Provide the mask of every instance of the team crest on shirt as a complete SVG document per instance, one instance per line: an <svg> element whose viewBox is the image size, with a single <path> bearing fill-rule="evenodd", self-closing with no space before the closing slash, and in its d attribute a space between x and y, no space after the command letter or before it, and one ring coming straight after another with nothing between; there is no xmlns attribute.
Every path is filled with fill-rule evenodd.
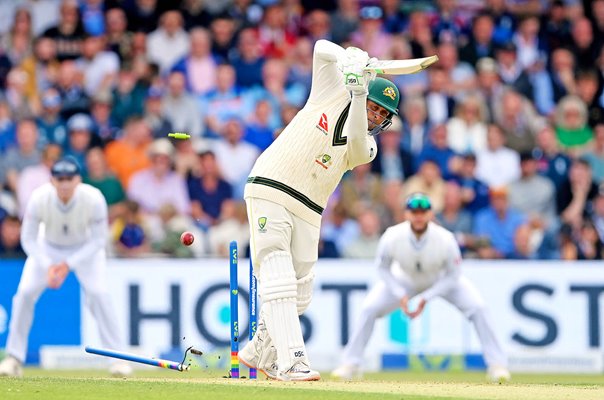
<svg viewBox="0 0 604 400"><path fill-rule="evenodd" d="M264 233L268 230L265 229L267 222L267 217L259 217L258 220L259 232Z"/></svg>
<svg viewBox="0 0 604 400"><path fill-rule="evenodd" d="M317 156L316 155L315 162L320 165L325 169L328 169L332 164L333 163L332 158L329 154L321 154Z"/></svg>
<svg viewBox="0 0 604 400"><path fill-rule="evenodd" d="M387 86L383 91L383 95L388 97L392 99L393 100L395 100L396 96L396 93L393 87Z"/></svg>
<svg viewBox="0 0 604 400"><path fill-rule="evenodd" d="M325 113L322 113L322 114L318 123L316 126L316 128L317 128L323 132L326 136L328 133L328 122L327 117Z"/></svg>

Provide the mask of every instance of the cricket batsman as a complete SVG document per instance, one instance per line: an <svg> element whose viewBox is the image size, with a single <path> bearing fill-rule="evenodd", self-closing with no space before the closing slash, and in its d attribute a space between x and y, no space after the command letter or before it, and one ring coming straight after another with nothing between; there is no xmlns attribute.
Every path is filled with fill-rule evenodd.
<svg viewBox="0 0 604 400"><path fill-rule="evenodd" d="M488 316L483 299L473 284L460 273L461 253L453 234L447 230L431 221L433 217L430 199L425 194L415 193L408 198L406 204L406 221L387 229L380 240L376 257L376 262L380 279L368 294L362 306L360 320L344 350L343 357L343 364L331 373L336 377L347 380L360 376L363 353L372 332L376 319L389 314L399 306L407 316L412 319L420 315L428 301L440 296L460 310L474 325L483 349L484 358L488 368L488 376L492 381L501 382L507 381L511 378L507 366L507 359L499 344ZM417 305L413 311L409 303L412 298L417 301Z"/></svg>
<svg viewBox="0 0 604 400"><path fill-rule="evenodd" d="M105 244L108 236L107 203L99 190L81 182L80 167L74 159L67 157L56 162L51 168L51 182L44 185L34 191L27 205L22 226L21 241L27 257L13 303L6 348L7 357L0 364L0 376L21 376L36 302L47 287L54 289L60 288L70 271L74 271L85 293L87 304L98 325L102 344L107 348L120 349L122 345L107 289ZM122 376L131 374L131 367L123 362L116 362L109 369L113 375Z"/></svg>
<svg viewBox="0 0 604 400"><path fill-rule="evenodd" d="M298 317L311 303L314 274L313 269L318 256L318 246L322 212L328 200L346 171L373 160L378 152L374 136L391 125L391 118L398 113L399 91L393 83L364 70L370 60L366 52L354 47L345 49L326 40L318 40L314 48L311 92L307 103L269 148L259 157L250 174L244 192L251 232L250 248L262 303L257 333L253 340L239 352L240 361L247 366L256 368L272 379L298 381L320 380L320 373L311 369Z"/></svg>

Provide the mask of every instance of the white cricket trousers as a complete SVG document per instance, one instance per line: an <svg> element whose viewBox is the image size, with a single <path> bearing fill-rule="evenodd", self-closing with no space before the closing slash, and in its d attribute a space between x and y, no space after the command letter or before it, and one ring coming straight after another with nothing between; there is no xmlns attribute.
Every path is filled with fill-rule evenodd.
<svg viewBox="0 0 604 400"><path fill-rule="evenodd" d="M473 323L482 346L483 354L487 366L507 367L507 359L497 339L482 297L474 285L465 277L461 277L457 285L441 297L458 309ZM370 291L365 299L361 308L360 317L346 346L343 353L343 364L361 366L363 359L363 353L372 333L376 319L389 314L400 307L400 300L391 292L383 281L378 281ZM411 298L416 293L410 290L408 294Z"/></svg>
<svg viewBox="0 0 604 400"><path fill-rule="evenodd" d="M12 309L6 348L6 352L24 363L26 357L28 338L32 323L35 305L40 296L47 287L47 268L41 265L32 257L28 257L25 263L17 291L13 298ZM107 292L106 273L106 258L105 251L101 250L89 259L76 266L70 266L75 273L81 286L85 292L86 303L97 323L103 346L113 349L122 349L122 344L116 323L110 298ZM45 249L53 264L64 261L75 250L71 249L60 249L46 245Z"/></svg>

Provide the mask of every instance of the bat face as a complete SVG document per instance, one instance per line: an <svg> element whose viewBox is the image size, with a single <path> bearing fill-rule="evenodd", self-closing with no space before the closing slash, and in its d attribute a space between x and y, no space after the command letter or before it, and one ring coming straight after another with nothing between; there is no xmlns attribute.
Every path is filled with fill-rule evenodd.
<svg viewBox="0 0 604 400"><path fill-rule="evenodd" d="M422 71L439 60L437 54L429 57L420 58L404 60L379 60L368 65L364 70L370 70L382 74L400 75L405 74L413 74Z"/></svg>

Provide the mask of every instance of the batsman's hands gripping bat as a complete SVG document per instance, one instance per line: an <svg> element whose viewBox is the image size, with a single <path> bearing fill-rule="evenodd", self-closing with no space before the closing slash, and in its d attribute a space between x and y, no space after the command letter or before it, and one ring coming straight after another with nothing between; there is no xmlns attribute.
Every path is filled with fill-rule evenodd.
<svg viewBox="0 0 604 400"><path fill-rule="evenodd" d="M51 265L48 270L47 277L47 283L49 288L54 289L58 289L61 287L69 272L69 268L65 261L57 264Z"/></svg>
<svg viewBox="0 0 604 400"><path fill-rule="evenodd" d="M344 76L346 89L351 92L355 96L359 96L366 95L368 92L367 88L370 80L372 80L375 76L375 71L366 70L367 64L374 59L370 59L367 52L355 47L348 47L345 52L345 57L341 63L341 68Z"/></svg>

